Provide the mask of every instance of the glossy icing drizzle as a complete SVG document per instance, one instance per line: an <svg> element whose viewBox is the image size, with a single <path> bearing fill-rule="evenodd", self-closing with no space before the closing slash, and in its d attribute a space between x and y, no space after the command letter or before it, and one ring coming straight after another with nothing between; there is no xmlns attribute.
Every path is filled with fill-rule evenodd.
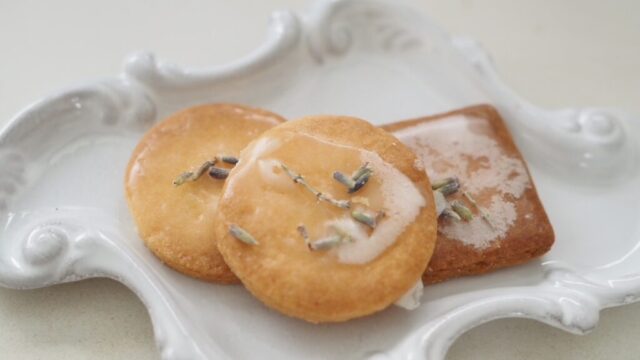
<svg viewBox="0 0 640 360"><path fill-rule="evenodd" d="M504 238L517 218L517 212L514 203L531 185L524 163L518 158L509 156L498 141L490 135L494 134L490 123L484 119L471 118L461 115L455 115L440 121L425 122L396 132L396 136L415 151L422 160L431 179L457 176L463 185L463 190L468 191L491 216L491 225L479 216L475 216L470 222L440 221L439 231L447 236L478 248L484 248L490 245L494 240Z"/></svg>

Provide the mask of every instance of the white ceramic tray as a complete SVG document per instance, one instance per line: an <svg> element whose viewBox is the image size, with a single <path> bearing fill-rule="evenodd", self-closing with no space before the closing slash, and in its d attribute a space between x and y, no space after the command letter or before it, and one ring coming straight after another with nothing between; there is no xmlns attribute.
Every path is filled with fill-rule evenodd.
<svg viewBox="0 0 640 360"><path fill-rule="evenodd" d="M149 309L159 350L164 359L247 358L291 359L362 358L442 359L449 345L463 332L489 320L506 317L529 317L580 335L596 326L600 309L636 301L640 293L639 213L640 201L637 149L640 136L638 122L617 111L591 108L547 111L522 101L499 80L485 52L470 39L449 37L429 21L410 10L372 1L322 1L302 16L287 11L274 13L265 43L252 54L226 66L203 69L186 69L160 62L146 52L131 56L121 75L57 93L22 111L0 135L0 285L15 288L34 288L91 277L111 277L133 289ZM271 109L290 118L315 113L347 114L366 118L377 124L434 113L477 103L493 103L504 116L527 160L558 237L552 251L539 261L484 276L460 279L427 288L420 308L412 313L395 307L366 318L342 324L316 326L284 317L265 308L240 286L219 286L193 280L168 269L149 253L137 237L123 197L123 172L131 150L146 129L168 114L191 105L208 102L238 102Z"/></svg>

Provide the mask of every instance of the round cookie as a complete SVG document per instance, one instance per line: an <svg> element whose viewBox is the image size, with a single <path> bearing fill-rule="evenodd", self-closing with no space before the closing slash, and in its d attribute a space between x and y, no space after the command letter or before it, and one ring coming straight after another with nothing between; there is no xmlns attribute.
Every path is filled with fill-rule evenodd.
<svg viewBox="0 0 640 360"><path fill-rule="evenodd" d="M349 117L316 116L285 123L265 132L242 151L239 162L229 175L219 202L215 225L218 247L226 262L250 292L267 305L285 314L312 322L339 322L373 313L389 306L416 286L432 254L436 239L436 213L429 180L416 156L392 135L362 120ZM364 169L373 171L361 188L354 185Z"/></svg>
<svg viewBox="0 0 640 360"><path fill-rule="evenodd" d="M217 155L230 155L237 156L246 145L264 131L284 121L280 116L266 111L237 105L216 104L193 107L180 112L157 124L145 134L133 152L126 172L125 183L127 201L137 226L138 233L148 248L167 265L184 274L204 280L222 283L233 283L238 281L223 260L217 249L214 231L214 217L224 180L213 179L206 174L197 180L174 187L173 182L181 173L198 167L206 161L211 160Z"/></svg>

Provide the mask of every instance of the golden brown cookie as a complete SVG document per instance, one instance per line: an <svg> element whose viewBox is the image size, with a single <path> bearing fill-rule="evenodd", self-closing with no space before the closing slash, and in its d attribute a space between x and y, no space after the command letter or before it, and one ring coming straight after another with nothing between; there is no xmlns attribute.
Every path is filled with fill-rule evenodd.
<svg viewBox="0 0 640 360"><path fill-rule="evenodd" d="M237 105L218 104L193 107L173 115L156 125L144 135L132 154L126 173L125 184L127 201L137 226L138 233L149 249L167 265L185 274L204 280L230 284L239 281L226 265L217 249L213 226L218 200L224 182L205 175L196 181L177 186L173 186L174 179L183 172L197 167L218 155L238 155L246 145L264 131L284 121L280 116L266 111ZM231 165L219 165L226 168Z"/></svg>
<svg viewBox="0 0 640 360"><path fill-rule="evenodd" d="M457 221L445 216L440 217L436 249L423 279L427 283L433 283L464 275L480 274L526 262L547 252L554 242L554 233L548 218L540 201L526 165L498 112L490 105L480 105L438 115L386 125L385 129L392 132L404 143L414 150L423 161L432 180L456 177L460 180L461 190L447 198L451 201L460 201L474 213L472 221ZM481 210L487 215L483 218Z"/></svg>
<svg viewBox="0 0 640 360"><path fill-rule="evenodd" d="M269 306L285 314L313 322L339 322L373 313L389 306L414 287L421 277L431 256L436 236L435 208L428 178L413 153L390 134L360 119L335 116L316 116L285 123L266 132L242 151L238 165L231 172L220 199L215 226L219 249L227 263L251 293Z"/></svg>

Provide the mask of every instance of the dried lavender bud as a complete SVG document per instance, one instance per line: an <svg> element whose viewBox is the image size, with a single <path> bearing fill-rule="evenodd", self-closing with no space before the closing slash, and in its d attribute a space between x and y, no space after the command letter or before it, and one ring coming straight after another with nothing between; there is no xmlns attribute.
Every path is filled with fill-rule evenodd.
<svg viewBox="0 0 640 360"><path fill-rule="evenodd" d="M357 191L361 188L367 183L369 179L372 174L372 171L369 171L365 172L355 180L355 183L353 187L349 189L348 193L353 193Z"/></svg>
<svg viewBox="0 0 640 360"><path fill-rule="evenodd" d="M432 190L436 190L440 188L453 182L458 182L457 178L455 177L448 177L446 178L440 179L435 181L431 183Z"/></svg>
<svg viewBox="0 0 640 360"><path fill-rule="evenodd" d="M355 181L353 180L349 177L342 173L338 171L337 171L333 173L333 178L337 181L344 185L350 190L355 186Z"/></svg>
<svg viewBox="0 0 640 360"><path fill-rule="evenodd" d="M455 213L459 215L463 220L468 221L472 220L473 219L473 215L469 209L461 202L456 200L451 203L451 207Z"/></svg>
<svg viewBox="0 0 640 360"><path fill-rule="evenodd" d="M355 210L351 212L351 216L357 221L366 225L372 228L375 228L377 224L377 217L361 211L359 211Z"/></svg>
<svg viewBox="0 0 640 360"><path fill-rule="evenodd" d="M225 179L227 178L229 174L229 170L223 168L219 168L214 166L215 167L211 167L209 171L209 175L213 178L218 179Z"/></svg>
<svg viewBox="0 0 640 360"><path fill-rule="evenodd" d="M228 155L221 155L223 156L218 156L219 160L228 164L230 164L234 165L238 163L239 159L236 157Z"/></svg>
<svg viewBox="0 0 640 360"><path fill-rule="evenodd" d="M450 208L447 208L443 210L442 215L448 217L452 218L458 221L462 220L460 216L454 211Z"/></svg>
<svg viewBox="0 0 640 360"><path fill-rule="evenodd" d="M439 189L435 190L441 192L444 196L448 196L455 193L459 190L460 186L460 184L457 178L452 178L453 181L451 181L438 188Z"/></svg>
<svg viewBox="0 0 640 360"><path fill-rule="evenodd" d="M242 228L234 224L233 224L229 226L229 231L232 236L238 240L246 244L251 245L257 245L259 244L257 240L248 232Z"/></svg>
<svg viewBox="0 0 640 360"><path fill-rule="evenodd" d="M177 178L173 182L174 186L179 186L187 182L194 181L201 177L208 169L214 166L216 162L215 160L210 160L212 161L207 161L203 163L200 167L193 171L184 172Z"/></svg>
<svg viewBox="0 0 640 360"><path fill-rule="evenodd" d="M370 162L365 162L363 165L352 174L352 178L355 182L356 181L366 173L371 173L374 171L370 168L369 163Z"/></svg>
<svg viewBox="0 0 640 360"><path fill-rule="evenodd" d="M313 251L323 250L327 250L339 245L343 242L343 237L337 233L336 235L332 235L309 243L308 244L309 249Z"/></svg>

